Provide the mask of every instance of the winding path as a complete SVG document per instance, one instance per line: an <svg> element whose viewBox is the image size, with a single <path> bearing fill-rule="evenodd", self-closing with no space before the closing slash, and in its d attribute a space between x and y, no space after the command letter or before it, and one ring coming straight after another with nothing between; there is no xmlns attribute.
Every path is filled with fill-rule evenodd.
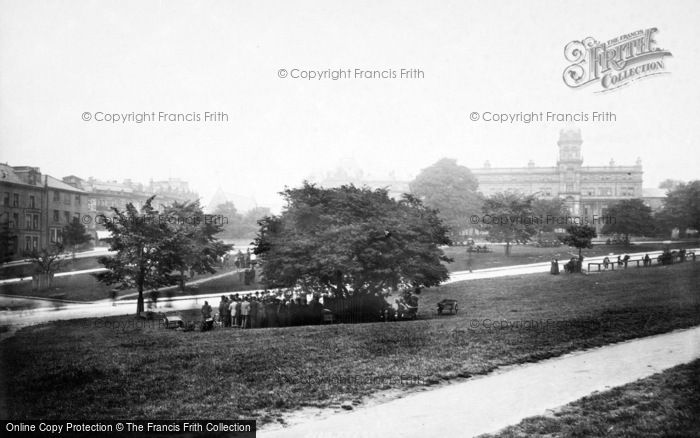
<svg viewBox="0 0 700 438"><path fill-rule="evenodd" d="M313 419L305 418L303 423L284 428L264 428L256 433L258 437L272 438L321 437L325 438L390 436L399 437L468 437L497 431L530 416L543 415L550 410L574 401L597 391L603 391L641 379L675 366L700 358L700 326L664 334L648 337L574 353L532 364L508 367L485 376L472 378L465 382L451 384L370 407L333 414L325 418Z"/></svg>

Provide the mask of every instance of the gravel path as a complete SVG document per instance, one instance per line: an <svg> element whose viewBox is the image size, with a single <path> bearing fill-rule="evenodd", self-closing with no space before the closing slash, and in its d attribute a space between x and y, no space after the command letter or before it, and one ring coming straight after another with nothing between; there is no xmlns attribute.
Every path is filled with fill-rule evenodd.
<svg viewBox="0 0 700 438"><path fill-rule="evenodd" d="M700 357L700 326L669 333L578 352L532 364L509 367L482 377L477 377L468 381L414 394L382 404L312 420L286 428L258 430L257 437L369 437L384 436L407 437L466 437L497 431L530 416L545 414L547 410L567 404L597 391L602 391L638 380L680 364L687 363Z"/></svg>

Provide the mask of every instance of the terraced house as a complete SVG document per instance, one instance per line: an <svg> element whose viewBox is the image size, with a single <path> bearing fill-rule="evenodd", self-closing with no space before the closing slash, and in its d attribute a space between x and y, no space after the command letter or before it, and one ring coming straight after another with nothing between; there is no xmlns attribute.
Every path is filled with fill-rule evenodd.
<svg viewBox="0 0 700 438"><path fill-rule="evenodd" d="M52 243L62 242L62 229L75 218L81 219L87 212L87 197L86 192L49 175L42 175L38 167L24 166L12 166L0 163L0 192L2 199L0 206L0 228L2 232L3 257L16 258L26 251L39 250L47 247Z"/></svg>

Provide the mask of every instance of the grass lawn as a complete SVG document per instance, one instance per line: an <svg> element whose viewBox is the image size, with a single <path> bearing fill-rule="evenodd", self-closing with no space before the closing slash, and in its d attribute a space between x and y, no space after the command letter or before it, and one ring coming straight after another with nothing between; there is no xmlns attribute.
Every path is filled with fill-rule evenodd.
<svg viewBox="0 0 700 438"><path fill-rule="evenodd" d="M168 330L127 317L62 321L25 328L0 344L0 394L5 394L0 416L11 419L106 418L257 418L260 424L279 420L280 413L305 406L335 406L345 401L352 402L383 389L405 389L491 371L498 366L536 361L577 350L700 324L700 263L685 263L652 269L620 271L606 275L532 275L468 281L425 290L420 299L420 319L416 321L347 325L343 324L249 330L219 329L209 332L184 332ZM457 315L437 317L434 313L435 303L444 298L458 298L461 310ZM196 317L196 309L184 317Z"/></svg>
<svg viewBox="0 0 700 438"><path fill-rule="evenodd" d="M508 258L504 254L504 247L500 245L487 245L492 252L484 253L471 253L472 263L472 269L482 269L525 264L548 262L555 258L561 261L569 260L573 254L578 254L578 249L562 246L554 248L540 248L530 245L516 245L511 247L511 254ZM628 246L622 245L595 245L590 249L585 249L582 253L584 257L604 256L611 253L618 254L658 251L664 249L666 245L659 243L643 243ZM466 248L462 246L445 247L445 254L455 260L447 266L450 271L459 271L466 270L468 254ZM671 249L694 248L700 245L699 241L686 241L684 242L675 242L671 245Z"/></svg>
<svg viewBox="0 0 700 438"><path fill-rule="evenodd" d="M655 437L669 436L678 437L700 437L700 359L691 363L678 366L663 372L614 389L586 397L565 406L551 415L527 418L517 425L509 427L496 434L481 436L483 437L514 438L538 436Z"/></svg>

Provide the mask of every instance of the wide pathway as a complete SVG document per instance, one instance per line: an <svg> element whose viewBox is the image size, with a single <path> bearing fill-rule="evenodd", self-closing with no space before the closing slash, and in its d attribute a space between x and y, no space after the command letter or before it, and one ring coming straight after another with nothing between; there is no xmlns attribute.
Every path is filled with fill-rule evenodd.
<svg viewBox="0 0 700 438"><path fill-rule="evenodd" d="M327 438L393 436L398 437L467 437L497 431L531 416L542 415L547 411L575 401L596 391L602 391L642 379L669 368L700 358L700 326L669 333L578 352L532 364L511 367L488 375L414 394L382 404L347 412L337 413L315 421L306 417L302 423L286 428L264 429L256 433L258 437L274 438L319 437Z"/></svg>

